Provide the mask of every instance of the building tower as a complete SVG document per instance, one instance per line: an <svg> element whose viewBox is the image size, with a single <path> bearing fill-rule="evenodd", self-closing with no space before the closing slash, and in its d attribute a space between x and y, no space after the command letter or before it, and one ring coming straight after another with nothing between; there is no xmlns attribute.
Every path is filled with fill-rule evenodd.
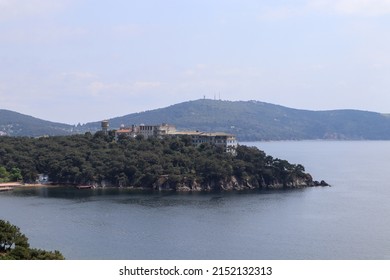
<svg viewBox="0 0 390 280"><path fill-rule="evenodd" d="M105 120L101 122L101 127L104 134L107 135L108 133L109 121L107 120Z"/></svg>

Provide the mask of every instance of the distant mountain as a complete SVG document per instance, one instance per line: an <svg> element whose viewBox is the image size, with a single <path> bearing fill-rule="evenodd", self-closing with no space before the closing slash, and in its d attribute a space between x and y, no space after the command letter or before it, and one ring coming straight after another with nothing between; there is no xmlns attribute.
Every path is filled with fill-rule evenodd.
<svg viewBox="0 0 390 280"><path fill-rule="evenodd" d="M228 101L201 99L181 103L164 108L137 113L110 119L110 129L117 129L121 125L142 124L155 124L166 123L175 124L178 130L218 131L236 134L239 140L286 140L319 139L362 140L390 140L390 116L379 113L355 110L314 111L293 109L277 105L256 101ZM100 122L84 124L82 130L97 130L100 126Z"/></svg>
<svg viewBox="0 0 390 280"><path fill-rule="evenodd" d="M56 123L35 118L30 116L7 110L0 109L0 136L8 135L11 136L29 136L36 137L34 136L53 135L67 135L73 133L75 127L70 125L60 123Z"/></svg>
<svg viewBox="0 0 390 280"><path fill-rule="evenodd" d="M167 123L176 125L178 130L191 130L228 132L236 135L240 141L261 140L292 140L315 139L364 140L390 140L390 115L364 111L352 110L314 111L294 109L272 104L256 101L227 101L203 99L181 103L164 108L137 113L110 119L110 129L117 129L122 125L129 126L133 124L156 124ZM76 127L71 125L50 122L6 110L0 110L0 135L23 136L64 135L89 131L94 132L100 130L101 122L95 122Z"/></svg>

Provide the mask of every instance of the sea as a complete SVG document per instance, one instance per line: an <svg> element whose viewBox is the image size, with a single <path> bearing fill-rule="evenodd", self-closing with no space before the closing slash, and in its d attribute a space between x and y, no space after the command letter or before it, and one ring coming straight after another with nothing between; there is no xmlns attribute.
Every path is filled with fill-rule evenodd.
<svg viewBox="0 0 390 280"><path fill-rule="evenodd" d="M290 190L282 190L205 193L139 192L126 189L104 189L82 190L66 187L24 188L0 193L0 218L17 225L29 239L31 247L61 251L66 259L77 260L288 260L390 260L390 141L282 141L278 142L247 142L239 144L257 147L273 157L304 165L307 171L317 180L325 180L331 187L318 187Z"/></svg>

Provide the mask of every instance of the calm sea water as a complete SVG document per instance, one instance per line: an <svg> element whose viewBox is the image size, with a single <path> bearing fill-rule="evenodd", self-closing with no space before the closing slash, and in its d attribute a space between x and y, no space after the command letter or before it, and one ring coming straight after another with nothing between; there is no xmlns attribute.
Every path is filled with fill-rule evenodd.
<svg viewBox="0 0 390 280"><path fill-rule="evenodd" d="M341 142L304 141L300 142L264 142L242 143L247 145L256 146L272 156L303 164L316 180L325 180L333 186L287 191L268 191L198 194L150 193L136 193L125 190L79 190L67 188L48 188L17 190L0 194L0 217L18 225L28 237L32 246L49 250L59 249L67 259L390 259L390 142Z"/></svg>

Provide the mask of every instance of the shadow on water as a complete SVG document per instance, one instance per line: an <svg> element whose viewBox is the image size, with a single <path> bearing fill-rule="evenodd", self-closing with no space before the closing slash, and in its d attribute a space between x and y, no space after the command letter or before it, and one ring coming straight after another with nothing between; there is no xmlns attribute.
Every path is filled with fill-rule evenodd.
<svg viewBox="0 0 390 280"><path fill-rule="evenodd" d="M173 195L162 195L144 196L128 197L124 199L117 200L116 203L123 204L128 204L139 205L145 207L152 208L175 207L187 206L207 208L208 207L214 207L218 205L223 205L225 202L224 198L221 196L216 197L216 196L208 194L198 194L194 195L190 194L183 195L179 194Z"/></svg>
<svg viewBox="0 0 390 280"><path fill-rule="evenodd" d="M191 207L204 208L217 207L226 205L229 201L244 198L247 196L255 197L260 196L259 198L264 199L268 196L272 197L275 195L279 196L280 194L304 192L304 189L281 190L253 190L235 191L195 192L188 192L180 193L172 191L166 191L162 192L149 190L138 190L122 188L77 189L69 186L59 186L51 187L21 188L16 189L9 195L21 197L38 197L52 199L63 199L72 201L74 203L86 203L103 201L118 204L138 205L143 207L152 208L175 207L187 206Z"/></svg>

